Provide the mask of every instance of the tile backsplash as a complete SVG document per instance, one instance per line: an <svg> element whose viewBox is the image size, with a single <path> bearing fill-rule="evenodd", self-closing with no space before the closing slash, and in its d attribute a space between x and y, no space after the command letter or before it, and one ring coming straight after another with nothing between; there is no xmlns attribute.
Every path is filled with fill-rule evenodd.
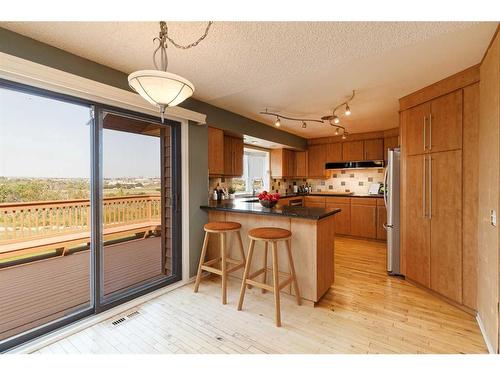
<svg viewBox="0 0 500 375"><path fill-rule="evenodd" d="M355 194L367 194L371 183L383 183L384 169L375 169L357 169L335 170L329 170L327 179L307 179L308 183L311 185L314 192L332 191L351 192Z"/></svg>
<svg viewBox="0 0 500 375"><path fill-rule="evenodd" d="M293 193L293 185L305 185L306 183L311 186L313 192L352 192L355 194L367 194L371 183L383 183L384 169L356 169L334 170L328 170L328 176L324 179L291 179L287 178L277 179L271 179L271 192L277 192L284 195ZM209 194L215 187L230 187L232 183L232 178L209 178Z"/></svg>

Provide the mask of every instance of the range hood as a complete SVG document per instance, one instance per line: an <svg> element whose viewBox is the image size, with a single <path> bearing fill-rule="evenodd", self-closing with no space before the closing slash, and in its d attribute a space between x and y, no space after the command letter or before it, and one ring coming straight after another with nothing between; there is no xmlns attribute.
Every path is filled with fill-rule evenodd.
<svg viewBox="0 0 500 375"><path fill-rule="evenodd" d="M325 169L355 169L378 168L384 168L384 160L373 160L371 161L357 161L335 162L327 162L325 165Z"/></svg>

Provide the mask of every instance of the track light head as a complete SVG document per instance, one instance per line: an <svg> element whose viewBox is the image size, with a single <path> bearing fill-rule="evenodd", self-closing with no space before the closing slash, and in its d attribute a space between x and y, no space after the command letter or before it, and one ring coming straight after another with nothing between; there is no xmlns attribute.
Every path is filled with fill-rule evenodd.
<svg viewBox="0 0 500 375"><path fill-rule="evenodd" d="M340 122L340 120L338 116L334 115L333 118L333 123L335 124L339 124Z"/></svg>
<svg viewBox="0 0 500 375"><path fill-rule="evenodd" d="M347 103L346 105L344 114L347 116L350 116L351 115L351 111L349 106Z"/></svg>
<svg viewBox="0 0 500 375"><path fill-rule="evenodd" d="M345 130L342 135L342 139L345 140L347 137L348 134Z"/></svg>
<svg viewBox="0 0 500 375"><path fill-rule="evenodd" d="M302 123L302 128L305 128L303 129L307 128L307 124L304 120Z"/></svg>
<svg viewBox="0 0 500 375"><path fill-rule="evenodd" d="M339 135L339 128L336 128L335 131L335 135Z"/></svg>
<svg viewBox="0 0 500 375"><path fill-rule="evenodd" d="M279 127L281 126L281 122L279 117L277 117L277 118L274 125L276 126L274 127Z"/></svg>

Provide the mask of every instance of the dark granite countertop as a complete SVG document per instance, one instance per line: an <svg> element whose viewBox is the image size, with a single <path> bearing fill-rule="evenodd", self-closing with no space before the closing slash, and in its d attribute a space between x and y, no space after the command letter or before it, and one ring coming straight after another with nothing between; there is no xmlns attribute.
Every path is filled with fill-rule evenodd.
<svg viewBox="0 0 500 375"><path fill-rule="evenodd" d="M317 193L311 192L313 193L305 194L292 194L282 195L281 198L299 197L304 196L331 196L336 197L357 198L384 198L383 194L369 195L371 194L353 194L349 195L343 194L324 192L320 192L322 193L316 192ZM246 198L249 199L251 198Z"/></svg>
<svg viewBox="0 0 500 375"><path fill-rule="evenodd" d="M315 220L319 220L328 216L333 215L341 211L341 209L333 209L333 210L320 207L308 207L288 206L269 208L265 208L258 202L255 203L251 202L244 202L236 200L231 201L223 201L219 202L215 201L211 201L206 205L199 206L200 208L206 210L227 211L241 213L246 213L260 215L267 215L282 216Z"/></svg>

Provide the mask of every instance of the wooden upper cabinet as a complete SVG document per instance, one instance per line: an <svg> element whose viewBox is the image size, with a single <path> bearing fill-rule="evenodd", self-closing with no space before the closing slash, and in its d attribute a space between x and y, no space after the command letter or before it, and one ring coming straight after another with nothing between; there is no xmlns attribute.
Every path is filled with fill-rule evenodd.
<svg viewBox="0 0 500 375"><path fill-rule="evenodd" d="M271 165L271 177L275 178L284 177L294 177L296 168L295 163L295 152L291 150L285 149L274 149L270 151Z"/></svg>
<svg viewBox="0 0 500 375"><path fill-rule="evenodd" d="M399 137L397 136L390 136L392 137L388 137L384 138L384 160L387 160L388 156L388 150L390 149L399 147Z"/></svg>
<svg viewBox="0 0 500 375"><path fill-rule="evenodd" d="M430 152L435 152L462 149L462 90L459 90L435 99L430 102L430 111L428 123L428 147Z"/></svg>
<svg viewBox="0 0 500 375"><path fill-rule="evenodd" d="M238 176L238 177L243 175L243 167L244 145L244 140L241 138L232 138L232 150L234 163L233 168L233 176Z"/></svg>
<svg viewBox="0 0 500 375"><path fill-rule="evenodd" d="M364 160L383 160L384 158L384 141L381 137L380 139L375 139L365 140L364 143Z"/></svg>
<svg viewBox="0 0 500 375"><path fill-rule="evenodd" d="M307 151L296 151L295 154L295 173L294 177L300 177L304 178L308 176L308 160Z"/></svg>
<svg viewBox="0 0 500 375"><path fill-rule="evenodd" d="M460 149L462 148L462 90L460 89L402 112L402 122L404 138L405 151L406 155L414 155Z"/></svg>
<svg viewBox="0 0 500 375"><path fill-rule="evenodd" d="M243 139L225 135L224 138L224 176L241 176L243 173L243 156L244 148Z"/></svg>
<svg viewBox="0 0 500 375"><path fill-rule="evenodd" d="M326 145L322 144L320 145L313 145L309 146L308 151L308 177L315 178L319 177L320 178L324 177L326 173L325 167L326 159Z"/></svg>
<svg viewBox="0 0 500 375"><path fill-rule="evenodd" d="M404 144L403 151L407 155L414 155L423 154L428 152L428 119L430 112L430 103L427 102L402 112L401 116L402 126L403 127L402 132L404 135Z"/></svg>
<svg viewBox="0 0 500 375"><path fill-rule="evenodd" d="M441 294L462 304L462 177L462 150L434 153L428 155L429 161L428 172L431 177L430 181L431 185L429 200L430 209L431 237L431 259L430 263L431 281L431 288Z"/></svg>
<svg viewBox="0 0 500 375"><path fill-rule="evenodd" d="M326 162L341 162L343 161L342 154L342 143L338 142L340 143L330 143L326 145Z"/></svg>
<svg viewBox="0 0 500 375"><path fill-rule="evenodd" d="M222 130L212 127L208 127L208 161L209 175L220 175L224 174L224 134Z"/></svg>
<svg viewBox="0 0 500 375"><path fill-rule="evenodd" d="M350 141L342 143L342 161L359 161L364 160L364 141L360 140L361 141Z"/></svg>

